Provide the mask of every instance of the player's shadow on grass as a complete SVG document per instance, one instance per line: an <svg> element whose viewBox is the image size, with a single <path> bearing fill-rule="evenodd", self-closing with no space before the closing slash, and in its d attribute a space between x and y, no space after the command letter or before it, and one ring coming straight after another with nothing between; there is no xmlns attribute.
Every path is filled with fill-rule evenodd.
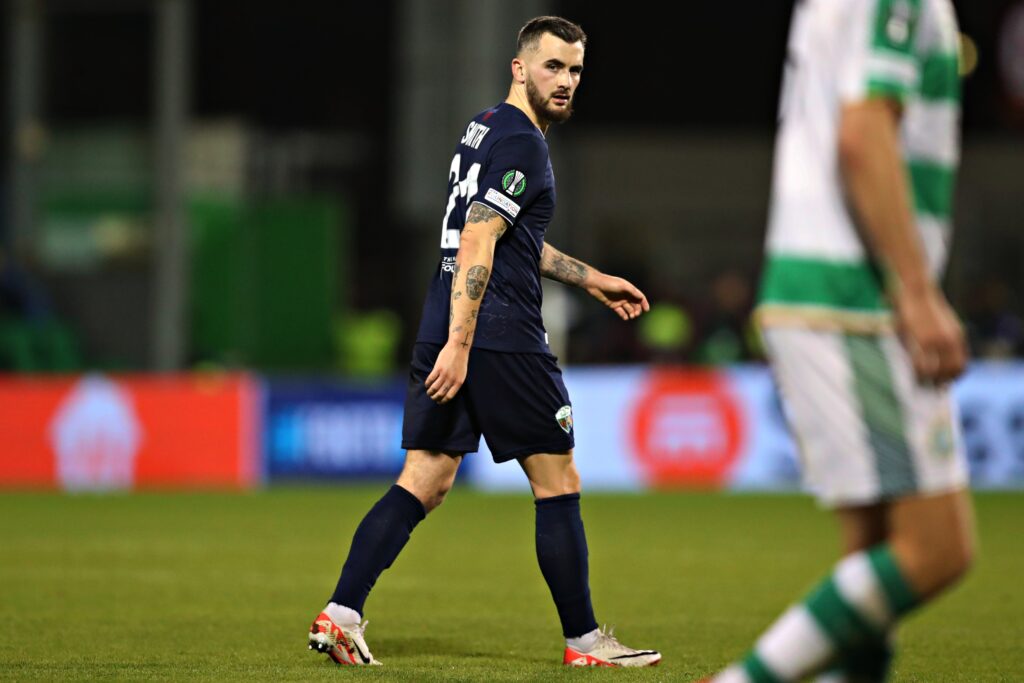
<svg viewBox="0 0 1024 683"><path fill-rule="evenodd" d="M449 656L468 659L495 659L495 653L475 648L471 644L449 639L443 639L427 636L410 637L390 638L374 642L375 650L379 648L382 660L386 660L386 656L408 658L412 659L442 656ZM525 651L513 655L509 654L507 658L522 661L549 662L551 657L542 657Z"/></svg>

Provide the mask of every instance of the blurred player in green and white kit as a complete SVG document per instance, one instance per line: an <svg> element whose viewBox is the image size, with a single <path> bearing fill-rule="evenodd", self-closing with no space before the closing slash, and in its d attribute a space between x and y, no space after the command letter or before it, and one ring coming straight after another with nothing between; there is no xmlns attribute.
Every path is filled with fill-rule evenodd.
<svg viewBox="0 0 1024 683"><path fill-rule="evenodd" d="M828 577L770 626L747 656L715 677L715 683L796 681L821 673L821 681L884 681L889 670L893 627L906 613L936 596L966 572L973 552L973 527L966 468L948 385L966 366L963 330L939 287L951 236L951 201L959 152L958 26L950 0L801 0L794 9L780 111L765 270L758 313L770 359L802 457L805 479L824 505L838 515L845 554Z"/></svg>

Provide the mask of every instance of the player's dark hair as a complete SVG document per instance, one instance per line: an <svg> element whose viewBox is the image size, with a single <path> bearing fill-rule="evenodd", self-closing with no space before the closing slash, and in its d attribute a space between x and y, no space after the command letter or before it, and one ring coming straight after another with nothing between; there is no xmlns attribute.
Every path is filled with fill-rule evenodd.
<svg viewBox="0 0 1024 683"><path fill-rule="evenodd" d="M585 33L579 25L560 17L554 16L541 16L532 19L523 26L518 35L517 48L517 54L521 54L525 48L535 48L543 34L549 33L568 43L581 42L585 48L587 38Z"/></svg>

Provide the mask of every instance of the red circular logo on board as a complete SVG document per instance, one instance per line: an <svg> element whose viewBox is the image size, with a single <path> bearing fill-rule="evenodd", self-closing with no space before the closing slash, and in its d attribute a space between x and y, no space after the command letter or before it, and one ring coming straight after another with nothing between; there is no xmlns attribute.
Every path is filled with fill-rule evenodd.
<svg viewBox="0 0 1024 683"><path fill-rule="evenodd" d="M635 452L649 484L659 487L682 486L710 487L723 483L739 455L743 443L744 427L740 406L729 391L722 376L710 371L694 370L654 371L649 382L641 393L634 410L632 439Z"/></svg>

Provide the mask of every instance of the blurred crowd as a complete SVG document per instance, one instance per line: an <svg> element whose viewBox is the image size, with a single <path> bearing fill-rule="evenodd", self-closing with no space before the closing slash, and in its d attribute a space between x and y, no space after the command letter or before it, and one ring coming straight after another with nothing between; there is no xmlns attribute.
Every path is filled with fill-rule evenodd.
<svg viewBox="0 0 1024 683"><path fill-rule="evenodd" d="M0 371L37 372L68 372L83 369L83 363L79 356L75 333L55 313L44 287L26 270L0 248Z"/></svg>
<svg viewBox="0 0 1024 683"><path fill-rule="evenodd" d="M718 365L763 361L764 353L752 314L756 299L756 281L754 275L737 269L725 269L709 280L706 286L695 291L685 291L665 285L653 285L648 291L652 304L651 312L634 326L617 324L616 320L603 316L598 308L589 306L572 331L569 354L573 363L657 363L699 365ZM1024 358L1024 315L1020 297L1007 278L992 273L972 286L958 307L973 359Z"/></svg>
<svg viewBox="0 0 1024 683"><path fill-rule="evenodd" d="M651 310L634 325L623 325L587 302L576 326L572 329L569 348L571 362L588 364L610 362L714 365L755 361L763 358L758 336L751 317L756 291L750 275L739 270L729 269L716 274L700 291L688 291L674 283L654 282L643 286L651 304Z"/></svg>
<svg viewBox="0 0 1024 683"><path fill-rule="evenodd" d="M973 287L960 311L973 357L995 359L1017 357L1024 357L1024 318L1022 314L1020 298L1007 280L996 275L988 275Z"/></svg>
<svg viewBox="0 0 1024 683"><path fill-rule="evenodd" d="M752 315L756 297L755 275L738 269L724 269L695 291L667 283L640 283L652 303L650 312L633 324L624 324L587 297L574 297L574 312L569 330L568 361L574 364L652 363L690 365L720 365L763 361L763 351ZM78 371L104 365L80 350L81 343L73 328L56 311L41 280L0 249L0 371ZM958 307L974 359L1024 358L1024 313L1019 296L1007 278L992 273L974 284ZM338 323L335 336L336 362L322 370L368 376L388 375L401 367L409 338L417 323L386 309L362 314L352 314ZM210 359L196 358L199 365Z"/></svg>

